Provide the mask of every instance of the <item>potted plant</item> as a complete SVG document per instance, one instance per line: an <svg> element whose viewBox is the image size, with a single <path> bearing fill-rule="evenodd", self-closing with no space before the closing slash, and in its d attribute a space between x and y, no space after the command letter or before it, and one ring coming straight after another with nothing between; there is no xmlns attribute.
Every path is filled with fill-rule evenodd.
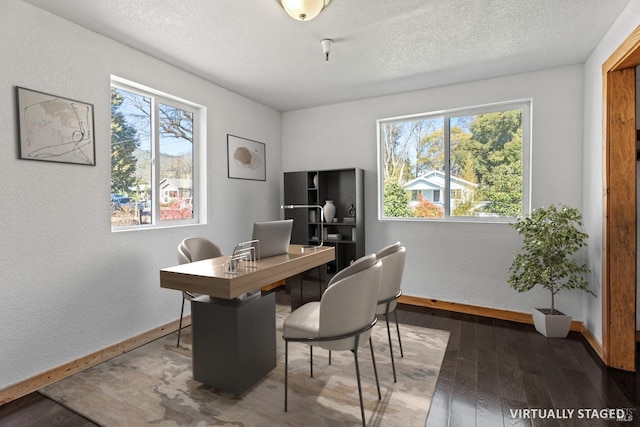
<svg viewBox="0 0 640 427"><path fill-rule="evenodd" d="M566 315L555 309L555 297L561 290L579 289L595 296L584 276L591 272L586 264L581 264L572 256L587 244L588 235L579 230L582 225L582 215L578 209L563 205L558 208L552 204L547 208L538 209L510 224L523 238L524 244L520 253L516 252L510 271L509 284L519 292L529 291L538 284L550 292L551 300L550 308L532 308L534 324L537 331L548 337L567 337L571 324L571 316Z"/></svg>

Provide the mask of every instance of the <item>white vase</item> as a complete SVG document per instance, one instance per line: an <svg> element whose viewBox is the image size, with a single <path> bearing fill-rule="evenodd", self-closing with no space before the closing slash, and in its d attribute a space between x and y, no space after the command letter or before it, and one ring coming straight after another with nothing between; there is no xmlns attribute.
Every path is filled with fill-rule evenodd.
<svg viewBox="0 0 640 427"><path fill-rule="evenodd" d="M312 182L315 189L318 189L318 176L319 175L315 174L312 179Z"/></svg>
<svg viewBox="0 0 640 427"><path fill-rule="evenodd" d="M336 210L336 208L332 200L326 200L324 205L323 208L323 213L325 220L327 223L331 223L333 220L335 216Z"/></svg>

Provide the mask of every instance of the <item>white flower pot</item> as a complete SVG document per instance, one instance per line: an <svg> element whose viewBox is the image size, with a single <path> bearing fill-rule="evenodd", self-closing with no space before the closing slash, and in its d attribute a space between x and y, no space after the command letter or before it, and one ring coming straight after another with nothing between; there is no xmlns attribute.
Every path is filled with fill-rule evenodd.
<svg viewBox="0 0 640 427"><path fill-rule="evenodd" d="M568 334L571 324L572 317L564 314L546 314L541 311L542 309L533 308L532 311L534 325L536 330L543 335L550 338L565 338Z"/></svg>

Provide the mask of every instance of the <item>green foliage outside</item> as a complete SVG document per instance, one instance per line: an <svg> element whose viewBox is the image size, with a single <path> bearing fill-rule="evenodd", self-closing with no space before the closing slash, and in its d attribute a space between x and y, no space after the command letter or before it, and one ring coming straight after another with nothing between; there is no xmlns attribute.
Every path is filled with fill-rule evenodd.
<svg viewBox="0 0 640 427"><path fill-rule="evenodd" d="M529 291L538 284L550 292L551 300L551 312L555 314L555 295L564 290L579 289L595 296L584 276L591 272L586 264L581 264L574 258L574 254L587 245L588 235L580 231L582 224L582 216L578 209L562 205L558 208L551 204L548 208L535 209L530 215L520 218L514 223L510 224L523 238L523 246L520 253L516 253L510 270L509 285L519 292Z"/></svg>
<svg viewBox="0 0 640 427"><path fill-rule="evenodd" d="M409 200L407 193L398 182L387 181L384 186L385 199L384 202L384 216L389 217L409 217L413 216L408 206Z"/></svg>
<svg viewBox="0 0 640 427"><path fill-rule="evenodd" d="M460 117L450 121L450 175L472 183L461 198L452 201L453 216L471 216L484 213L496 216L518 217L522 212L523 161L522 154L522 110L513 110ZM444 171L444 118L438 117L384 124L381 134L384 166L385 198L385 216L410 216L398 206L397 194L387 194L387 182L395 182L399 186L432 170ZM387 209L387 197L394 199L389 204L394 207ZM386 215L387 211L401 213L397 215Z"/></svg>
<svg viewBox="0 0 640 427"><path fill-rule="evenodd" d="M127 122L124 116L119 109L123 102L122 95L112 88L111 91L111 193L126 194L135 183L136 161L135 151L137 146L137 130Z"/></svg>

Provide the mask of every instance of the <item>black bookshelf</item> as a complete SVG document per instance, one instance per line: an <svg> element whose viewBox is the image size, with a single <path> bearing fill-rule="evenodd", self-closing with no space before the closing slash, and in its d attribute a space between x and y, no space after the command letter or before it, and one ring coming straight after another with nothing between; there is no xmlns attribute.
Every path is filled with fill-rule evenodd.
<svg viewBox="0 0 640 427"><path fill-rule="evenodd" d="M284 219L293 219L292 243L307 245L319 245L322 239L324 245L334 246L336 251L336 260L327 266L328 273L334 273L346 267L353 261L363 256L365 244L364 221L364 174L362 169L352 167L351 169L317 170L284 173L284 205L301 205L324 206L327 200L332 200L336 207L335 222L320 222L320 213L317 207L284 209Z"/></svg>

